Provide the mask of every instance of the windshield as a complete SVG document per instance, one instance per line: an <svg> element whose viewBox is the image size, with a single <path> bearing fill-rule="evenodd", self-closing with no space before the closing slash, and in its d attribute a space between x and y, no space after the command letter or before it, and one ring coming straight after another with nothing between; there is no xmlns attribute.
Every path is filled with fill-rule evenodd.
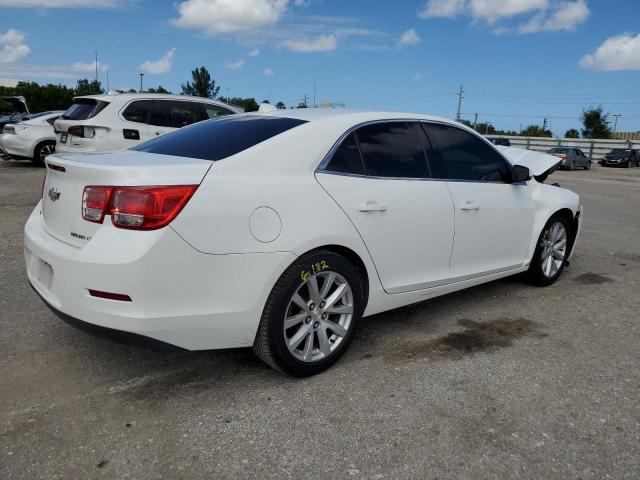
<svg viewBox="0 0 640 480"><path fill-rule="evenodd" d="M631 149L613 149L608 153L615 155L626 155L631 153Z"/></svg>
<svg viewBox="0 0 640 480"><path fill-rule="evenodd" d="M563 148L557 147L549 150L548 153L556 154L561 153L568 153L570 149L566 148Z"/></svg>
<svg viewBox="0 0 640 480"><path fill-rule="evenodd" d="M193 158L212 161L220 160L236 154L306 122L302 120L290 118L251 115L228 116L220 119L200 122L138 145L129 149L136 151Z"/></svg>

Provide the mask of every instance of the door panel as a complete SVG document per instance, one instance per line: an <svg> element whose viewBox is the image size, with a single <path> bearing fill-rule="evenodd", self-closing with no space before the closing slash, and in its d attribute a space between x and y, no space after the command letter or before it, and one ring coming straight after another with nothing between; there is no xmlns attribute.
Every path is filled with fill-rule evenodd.
<svg viewBox="0 0 640 480"><path fill-rule="evenodd" d="M446 283L449 277L449 266L453 236L453 205L446 183L441 181L388 179L320 173L316 175L319 182L347 214L363 239L372 257L385 290L390 293L398 293L426 288Z"/></svg>
<svg viewBox="0 0 640 480"><path fill-rule="evenodd" d="M458 277L475 276L521 266L525 260L532 233L534 206L527 185L484 182L457 182L449 181L448 185L455 205L455 234L451 262L451 275L453 282Z"/></svg>

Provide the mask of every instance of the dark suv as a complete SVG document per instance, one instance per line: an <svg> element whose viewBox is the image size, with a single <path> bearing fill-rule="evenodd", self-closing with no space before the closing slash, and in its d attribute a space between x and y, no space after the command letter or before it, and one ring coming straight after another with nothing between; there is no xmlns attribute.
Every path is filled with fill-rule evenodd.
<svg viewBox="0 0 640 480"><path fill-rule="evenodd" d="M628 168L634 166L640 166L640 155L639 150L619 148L614 148L604 156L600 162L601 166L623 166Z"/></svg>

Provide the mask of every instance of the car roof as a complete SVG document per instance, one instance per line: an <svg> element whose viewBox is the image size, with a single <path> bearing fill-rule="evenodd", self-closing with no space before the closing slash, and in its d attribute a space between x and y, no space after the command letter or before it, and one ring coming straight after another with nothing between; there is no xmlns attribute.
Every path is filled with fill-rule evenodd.
<svg viewBox="0 0 640 480"><path fill-rule="evenodd" d="M125 103L134 99L161 99L185 101L191 101L205 103L212 103L224 105L238 111L238 108L232 105L227 104L219 100L203 97L173 94L151 93L106 93L108 94L88 95L74 97L74 100L79 99L87 99L102 100L112 102L117 100Z"/></svg>
<svg viewBox="0 0 640 480"><path fill-rule="evenodd" d="M300 108L296 109L284 109L265 112L248 112L243 115L275 116L291 118L302 120L309 122L315 122L336 119L334 120L351 121L358 123L379 120L400 120L404 119L419 120L427 120L453 124L457 123L449 119L443 117L404 112L375 111L359 110L336 108Z"/></svg>

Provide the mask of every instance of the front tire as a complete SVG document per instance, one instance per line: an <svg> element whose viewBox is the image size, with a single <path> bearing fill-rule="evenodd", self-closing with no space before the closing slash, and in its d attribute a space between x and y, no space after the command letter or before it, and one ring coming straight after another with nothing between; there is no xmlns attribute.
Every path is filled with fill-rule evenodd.
<svg viewBox="0 0 640 480"><path fill-rule="evenodd" d="M586 162L585 170L590 170L591 166L591 160L588 160L587 164Z"/></svg>
<svg viewBox="0 0 640 480"><path fill-rule="evenodd" d="M527 273L528 280L535 285L542 286L548 286L553 284L560 276L565 266L569 253L570 240L571 236L570 224L566 217L561 215L554 215L549 219L539 237L533 257Z"/></svg>
<svg viewBox="0 0 640 480"><path fill-rule="evenodd" d="M265 306L253 347L254 352L268 365L282 372L299 377L314 375L330 367L343 355L351 341L362 314L364 305L363 282L359 272L348 260L337 254L323 249L302 256L284 272L273 287Z"/></svg>
<svg viewBox="0 0 640 480"><path fill-rule="evenodd" d="M34 150L34 155L32 159L31 159L33 163L40 166L44 166L45 158L49 155L55 153L55 148L56 142L48 141L38 144Z"/></svg>

